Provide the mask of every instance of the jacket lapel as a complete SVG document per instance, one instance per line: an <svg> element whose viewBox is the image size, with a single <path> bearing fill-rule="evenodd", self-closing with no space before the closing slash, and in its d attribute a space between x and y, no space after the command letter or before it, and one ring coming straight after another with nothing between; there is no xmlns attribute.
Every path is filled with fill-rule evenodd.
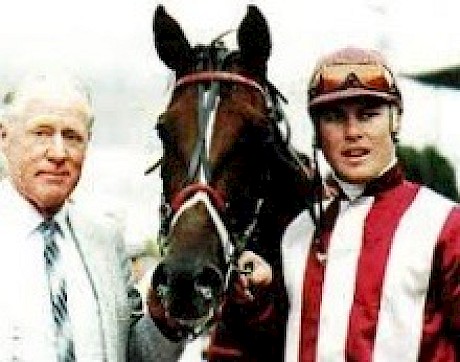
<svg viewBox="0 0 460 362"><path fill-rule="evenodd" d="M81 260L84 265L92 290L97 305L99 318L98 322L104 344L103 349L105 353L105 360L118 360L117 346L119 341L118 330L116 323L117 320L114 293L110 288L114 287L110 277L111 276L110 265L110 252L109 252L101 231L96 228L97 224L86 218L84 213L80 213L76 210L75 206L71 205L68 212L67 223L73 240L80 255Z"/></svg>

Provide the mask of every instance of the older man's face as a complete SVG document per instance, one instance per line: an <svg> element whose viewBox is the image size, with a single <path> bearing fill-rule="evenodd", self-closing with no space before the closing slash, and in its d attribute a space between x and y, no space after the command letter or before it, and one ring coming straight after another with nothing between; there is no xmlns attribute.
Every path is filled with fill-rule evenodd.
<svg viewBox="0 0 460 362"><path fill-rule="evenodd" d="M79 180L89 138L89 130L87 113L85 113L85 106L76 101L60 102L38 99L29 100L20 116L3 124L2 129L2 149L8 161L8 172L14 185L23 196L28 200L44 215L51 215L59 209L73 190Z"/></svg>

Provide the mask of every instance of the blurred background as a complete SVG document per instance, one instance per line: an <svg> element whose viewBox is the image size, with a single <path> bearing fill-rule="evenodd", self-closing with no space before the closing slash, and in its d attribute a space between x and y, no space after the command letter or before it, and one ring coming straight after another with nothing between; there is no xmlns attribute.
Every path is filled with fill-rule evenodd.
<svg viewBox="0 0 460 362"><path fill-rule="evenodd" d="M152 40L152 16L159 2L154 0L15 0L2 4L0 12L0 90L2 94L21 77L44 68L66 69L83 78L92 90L96 119L94 135L82 181L76 195L106 212L114 213L125 224L128 247L133 254L145 249L146 241L156 238L160 189L158 172L144 177L144 170L160 157L161 149L154 130L157 115L163 111L172 75L157 57ZM306 80L319 56L335 48L350 45L366 46L378 49L386 55L397 72L403 93L405 109L400 143L416 153L427 146L452 166L457 180L460 167L460 128L457 114L460 101L460 34L457 24L456 3L452 0L397 1L383 0L328 0L301 2L294 0L260 0L251 2L258 5L271 27L273 48L269 66L269 78L289 100L286 110L292 127L294 145L302 151L311 152L311 127L305 111ZM170 14L179 21L192 44L206 43L225 30L237 28L246 11L247 1L235 0L166 0L161 2Z"/></svg>

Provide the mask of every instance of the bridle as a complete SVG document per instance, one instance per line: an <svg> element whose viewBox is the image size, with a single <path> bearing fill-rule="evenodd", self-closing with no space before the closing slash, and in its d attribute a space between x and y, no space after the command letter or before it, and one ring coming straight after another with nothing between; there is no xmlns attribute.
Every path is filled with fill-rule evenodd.
<svg viewBox="0 0 460 362"><path fill-rule="evenodd" d="M268 145L274 150L277 157L286 162L294 163L296 167L307 173L307 169L290 145L290 128L282 108L282 103L288 102L272 83L265 79L263 84L241 74L227 71L223 65L230 55L226 48L219 47L220 43L214 42L211 47L202 47L196 57L199 61L194 71L180 77L176 82L173 93L183 87L192 85L197 87L198 101L198 130L196 139L187 168L187 178L184 187L167 200L163 189L160 207L160 222L158 243L161 256L165 258L168 254L170 232L174 227L185 210L200 202L204 204L220 238L224 255L225 267L221 296L226 295L235 275L250 272L250 270L239 270L237 263L238 258L248 243L254 236L266 197L265 192L255 195L242 223L234 217L229 217L230 201L225 194L211 185L211 167L209 159L210 142L215 116L220 100L220 89L223 84L241 85L256 91L261 95L265 104L267 118L268 134L262 139L262 146ZM190 339L198 336L211 325L216 316L210 315L193 325L193 331L178 331L178 335L185 332ZM272 178L270 166L264 165L261 180L266 181ZM286 131L284 137L279 125L284 125Z"/></svg>
<svg viewBox="0 0 460 362"><path fill-rule="evenodd" d="M177 220L182 211L186 201L196 194L201 193L210 200L209 204L216 210L210 213L215 224L223 225L224 227L218 227L227 265L227 273L224 293L227 289L232 272L240 272L236 266L236 260L255 230L264 200L263 196L257 199L248 224L239 232L232 230L231 223L224 218L229 204L224 194L210 185L211 172L207 149L208 132L218 105L220 88L221 84L226 83L241 85L254 89L263 96L272 127L277 127L277 123L286 122L286 129L290 129L281 107L281 101L286 102L285 98L274 86L267 82L268 86L264 87L256 81L240 74L222 70L200 70L183 76L176 81L175 89L190 85L196 85L198 94L198 134L187 169L187 185L173 196L169 204L163 194L160 209L160 218L159 241L161 255L165 256L167 252L169 231ZM287 139L283 141L288 143Z"/></svg>

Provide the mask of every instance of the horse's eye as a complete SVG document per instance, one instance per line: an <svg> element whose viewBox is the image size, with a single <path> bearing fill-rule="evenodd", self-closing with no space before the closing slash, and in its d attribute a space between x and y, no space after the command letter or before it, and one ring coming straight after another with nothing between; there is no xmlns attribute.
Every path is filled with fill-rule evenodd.
<svg viewBox="0 0 460 362"><path fill-rule="evenodd" d="M165 140L167 137L167 126L166 128L168 117L166 113L162 113L158 118L158 120L155 126L155 128L157 132L159 137L163 140Z"/></svg>
<svg viewBox="0 0 460 362"><path fill-rule="evenodd" d="M156 127L155 128L157 132L159 137L162 139L165 137L166 129L165 125L162 123L157 123Z"/></svg>
<svg viewBox="0 0 460 362"><path fill-rule="evenodd" d="M171 143L172 141L171 134L167 127L164 125L160 125L162 126L157 127L157 133L160 140L162 141L163 145L166 145Z"/></svg>

